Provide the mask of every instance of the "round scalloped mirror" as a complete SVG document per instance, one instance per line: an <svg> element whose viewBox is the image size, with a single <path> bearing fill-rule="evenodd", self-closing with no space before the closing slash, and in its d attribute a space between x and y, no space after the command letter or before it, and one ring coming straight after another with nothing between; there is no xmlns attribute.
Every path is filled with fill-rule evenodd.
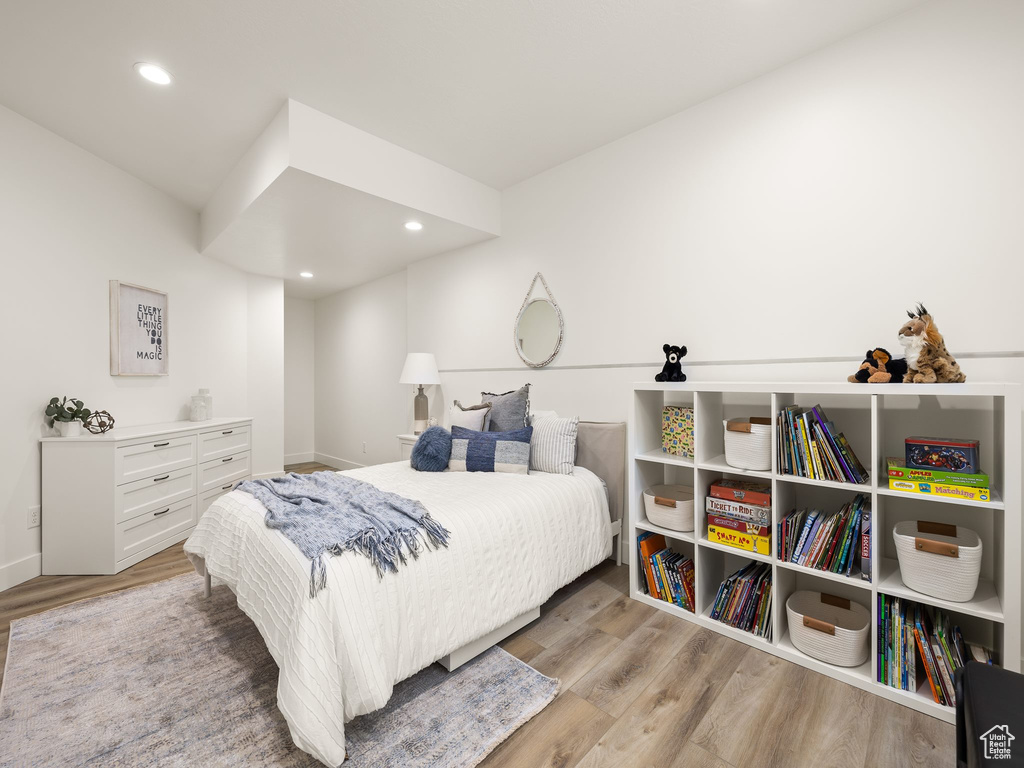
<svg viewBox="0 0 1024 768"><path fill-rule="evenodd" d="M542 275L537 272L532 283L516 320L514 339L517 352L523 361L531 367L543 367L551 362L559 350L563 334L563 326L561 312ZM530 299L538 277L549 297Z"/></svg>

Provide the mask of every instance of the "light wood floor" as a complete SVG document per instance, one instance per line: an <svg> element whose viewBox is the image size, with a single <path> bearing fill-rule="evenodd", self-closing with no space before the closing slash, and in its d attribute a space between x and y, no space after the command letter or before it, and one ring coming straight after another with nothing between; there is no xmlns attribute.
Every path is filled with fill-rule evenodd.
<svg viewBox="0 0 1024 768"><path fill-rule="evenodd" d="M789 768L870 768L955 765L955 736L953 727L628 599L628 569L607 561L558 592L542 607L541 618L501 644L505 649L543 673L562 680L559 697L488 756L480 768L757 768L773 766ZM39 577L0 593L0 671L5 660L10 621L74 601L185 574L192 570L180 543L114 576ZM307 472L331 468L311 463L286 469Z"/></svg>

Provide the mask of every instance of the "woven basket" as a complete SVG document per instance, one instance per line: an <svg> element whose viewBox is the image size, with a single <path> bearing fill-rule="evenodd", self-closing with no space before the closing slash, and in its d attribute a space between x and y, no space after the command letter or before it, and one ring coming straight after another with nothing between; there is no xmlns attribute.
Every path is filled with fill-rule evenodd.
<svg viewBox="0 0 1024 768"><path fill-rule="evenodd" d="M869 629L871 618L871 612L860 604L846 599L814 591L797 591L788 598L786 606L790 637L794 646L804 654L836 666L853 667L863 664L869 656Z"/></svg>
<svg viewBox="0 0 1024 768"><path fill-rule="evenodd" d="M694 496L692 488L680 485L656 485L643 492L647 519L653 524L676 531L694 531Z"/></svg>
<svg viewBox="0 0 1024 768"><path fill-rule="evenodd" d="M751 417L746 419L734 419L723 421L725 453L726 462L733 467L751 470L771 470L772 430L770 418Z"/></svg>
<svg viewBox="0 0 1024 768"><path fill-rule="evenodd" d="M903 521L894 526L893 535L899 561L902 582L908 587L923 594L955 602L967 602L973 598L978 584L982 555L982 543L977 533L967 528L924 521Z"/></svg>

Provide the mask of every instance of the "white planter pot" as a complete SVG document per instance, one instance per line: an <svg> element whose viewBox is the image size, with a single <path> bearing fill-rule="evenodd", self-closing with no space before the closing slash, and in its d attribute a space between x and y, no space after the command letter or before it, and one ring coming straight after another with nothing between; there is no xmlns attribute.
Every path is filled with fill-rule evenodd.
<svg viewBox="0 0 1024 768"><path fill-rule="evenodd" d="M78 420L66 422L55 421L54 424L60 437L77 437L81 435L82 431L82 422Z"/></svg>

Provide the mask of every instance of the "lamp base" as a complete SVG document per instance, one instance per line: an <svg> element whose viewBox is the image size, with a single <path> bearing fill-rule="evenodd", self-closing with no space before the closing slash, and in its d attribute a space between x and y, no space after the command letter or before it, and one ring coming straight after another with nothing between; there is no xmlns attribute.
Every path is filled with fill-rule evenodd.
<svg viewBox="0 0 1024 768"><path fill-rule="evenodd" d="M414 398L414 434L418 435L427 429L428 410L428 399L423 390L423 385L419 385L418 393Z"/></svg>

